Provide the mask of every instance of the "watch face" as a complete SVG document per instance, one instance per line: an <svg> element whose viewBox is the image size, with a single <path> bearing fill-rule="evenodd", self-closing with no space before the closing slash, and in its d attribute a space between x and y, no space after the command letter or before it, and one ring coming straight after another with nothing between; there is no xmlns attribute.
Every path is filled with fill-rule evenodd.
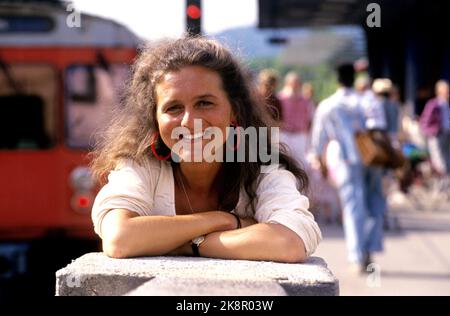
<svg viewBox="0 0 450 316"><path fill-rule="evenodd" d="M191 241L198 246L199 245L204 241L205 237L204 236L200 236L195 238Z"/></svg>

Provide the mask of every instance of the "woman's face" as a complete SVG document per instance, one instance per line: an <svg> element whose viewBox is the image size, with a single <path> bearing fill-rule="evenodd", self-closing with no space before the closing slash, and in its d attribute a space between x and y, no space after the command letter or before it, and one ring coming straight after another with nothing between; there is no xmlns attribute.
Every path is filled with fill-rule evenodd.
<svg viewBox="0 0 450 316"><path fill-rule="evenodd" d="M165 144L171 149L174 145L180 141L185 145L181 151L177 152L183 160L190 159L193 161L194 148L203 148L212 140L205 137L204 131L209 127L215 127L221 130L223 137L220 141L219 145L223 145L226 139L226 129L235 118L232 112L232 107L222 86L222 81L218 73L201 66L188 66L176 71L165 73L160 82L155 86L157 104L156 113L156 118L158 123L160 135ZM189 135L180 137L175 139L171 138L174 128L184 127L189 131ZM194 134L194 120L196 120L197 127ZM201 129L197 128L200 121L201 123Z"/></svg>

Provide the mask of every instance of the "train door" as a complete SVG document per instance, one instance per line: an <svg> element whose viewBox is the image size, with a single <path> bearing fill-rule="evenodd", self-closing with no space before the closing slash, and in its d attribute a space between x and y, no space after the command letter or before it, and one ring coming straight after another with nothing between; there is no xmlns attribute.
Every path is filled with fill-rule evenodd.
<svg viewBox="0 0 450 316"><path fill-rule="evenodd" d="M14 236L32 234L37 234L34 230L43 227L46 223L50 226L55 219L54 212L61 204L61 196L55 195L55 188L59 188L61 181L61 174L56 153L57 127L57 91L58 87L57 72L50 64L16 63L10 65L6 65L0 73L0 153L1 157L0 170L0 209L2 214L0 224L0 235L10 234L10 230L14 230Z"/></svg>

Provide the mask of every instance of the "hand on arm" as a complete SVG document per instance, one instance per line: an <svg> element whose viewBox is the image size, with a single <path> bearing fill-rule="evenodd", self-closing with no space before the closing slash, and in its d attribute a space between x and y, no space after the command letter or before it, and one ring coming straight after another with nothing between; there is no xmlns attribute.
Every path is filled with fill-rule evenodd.
<svg viewBox="0 0 450 316"><path fill-rule="evenodd" d="M216 258L250 260L260 260L293 263L303 262L306 257L305 246L301 238L291 230L283 225L274 223L259 223L242 229L218 232L214 232L207 235L204 242L200 245L200 253L202 256Z"/></svg>
<svg viewBox="0 0 450 316"><path fill-rule="evenodd" d="M168 253L168 255L176 256L183 255L192 255L193 253L192 254L191 240L190 240L179 247ZM249 218L240 218L241 226L241 228L245 228L255 224L258 222L255 219L251 218L247 217ZM233 228L236 229L237 227Z"/></svg>
<svg viewBox="0 0 450 316"><path fill-rule="evenodd" d="M300 263L305 261L306 257L306 253L305 246L301 238L288 228L283 225L275 223L258 223L253 219L248 218L246 219L241 219L244 228L224 231L213 232L205 236L205 241L200 245L199 250L201 256L215 258L243 260L257 260L272 261L288 263ZM192 255L191 242L189 241L168 254L173 256L184 255Z"/></svg>

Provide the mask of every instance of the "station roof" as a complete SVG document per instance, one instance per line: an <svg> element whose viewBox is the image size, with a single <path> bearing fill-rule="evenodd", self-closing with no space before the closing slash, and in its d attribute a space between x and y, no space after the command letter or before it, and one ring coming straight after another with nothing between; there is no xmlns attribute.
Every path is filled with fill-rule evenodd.
<svg viewBox="0 0 450 316"><path fill-rule="evenodd" d="M259 0L259 28L280 28L335 25L362 25L372 11L368 11L367 8L370 3L375 3L380 5L381 15L383 22L389 22L409 12L410 9L421 5L432 6L438 5L442 1L408 0L403 1L393 0L379 0L375 1L371 0Z"/></svg>

